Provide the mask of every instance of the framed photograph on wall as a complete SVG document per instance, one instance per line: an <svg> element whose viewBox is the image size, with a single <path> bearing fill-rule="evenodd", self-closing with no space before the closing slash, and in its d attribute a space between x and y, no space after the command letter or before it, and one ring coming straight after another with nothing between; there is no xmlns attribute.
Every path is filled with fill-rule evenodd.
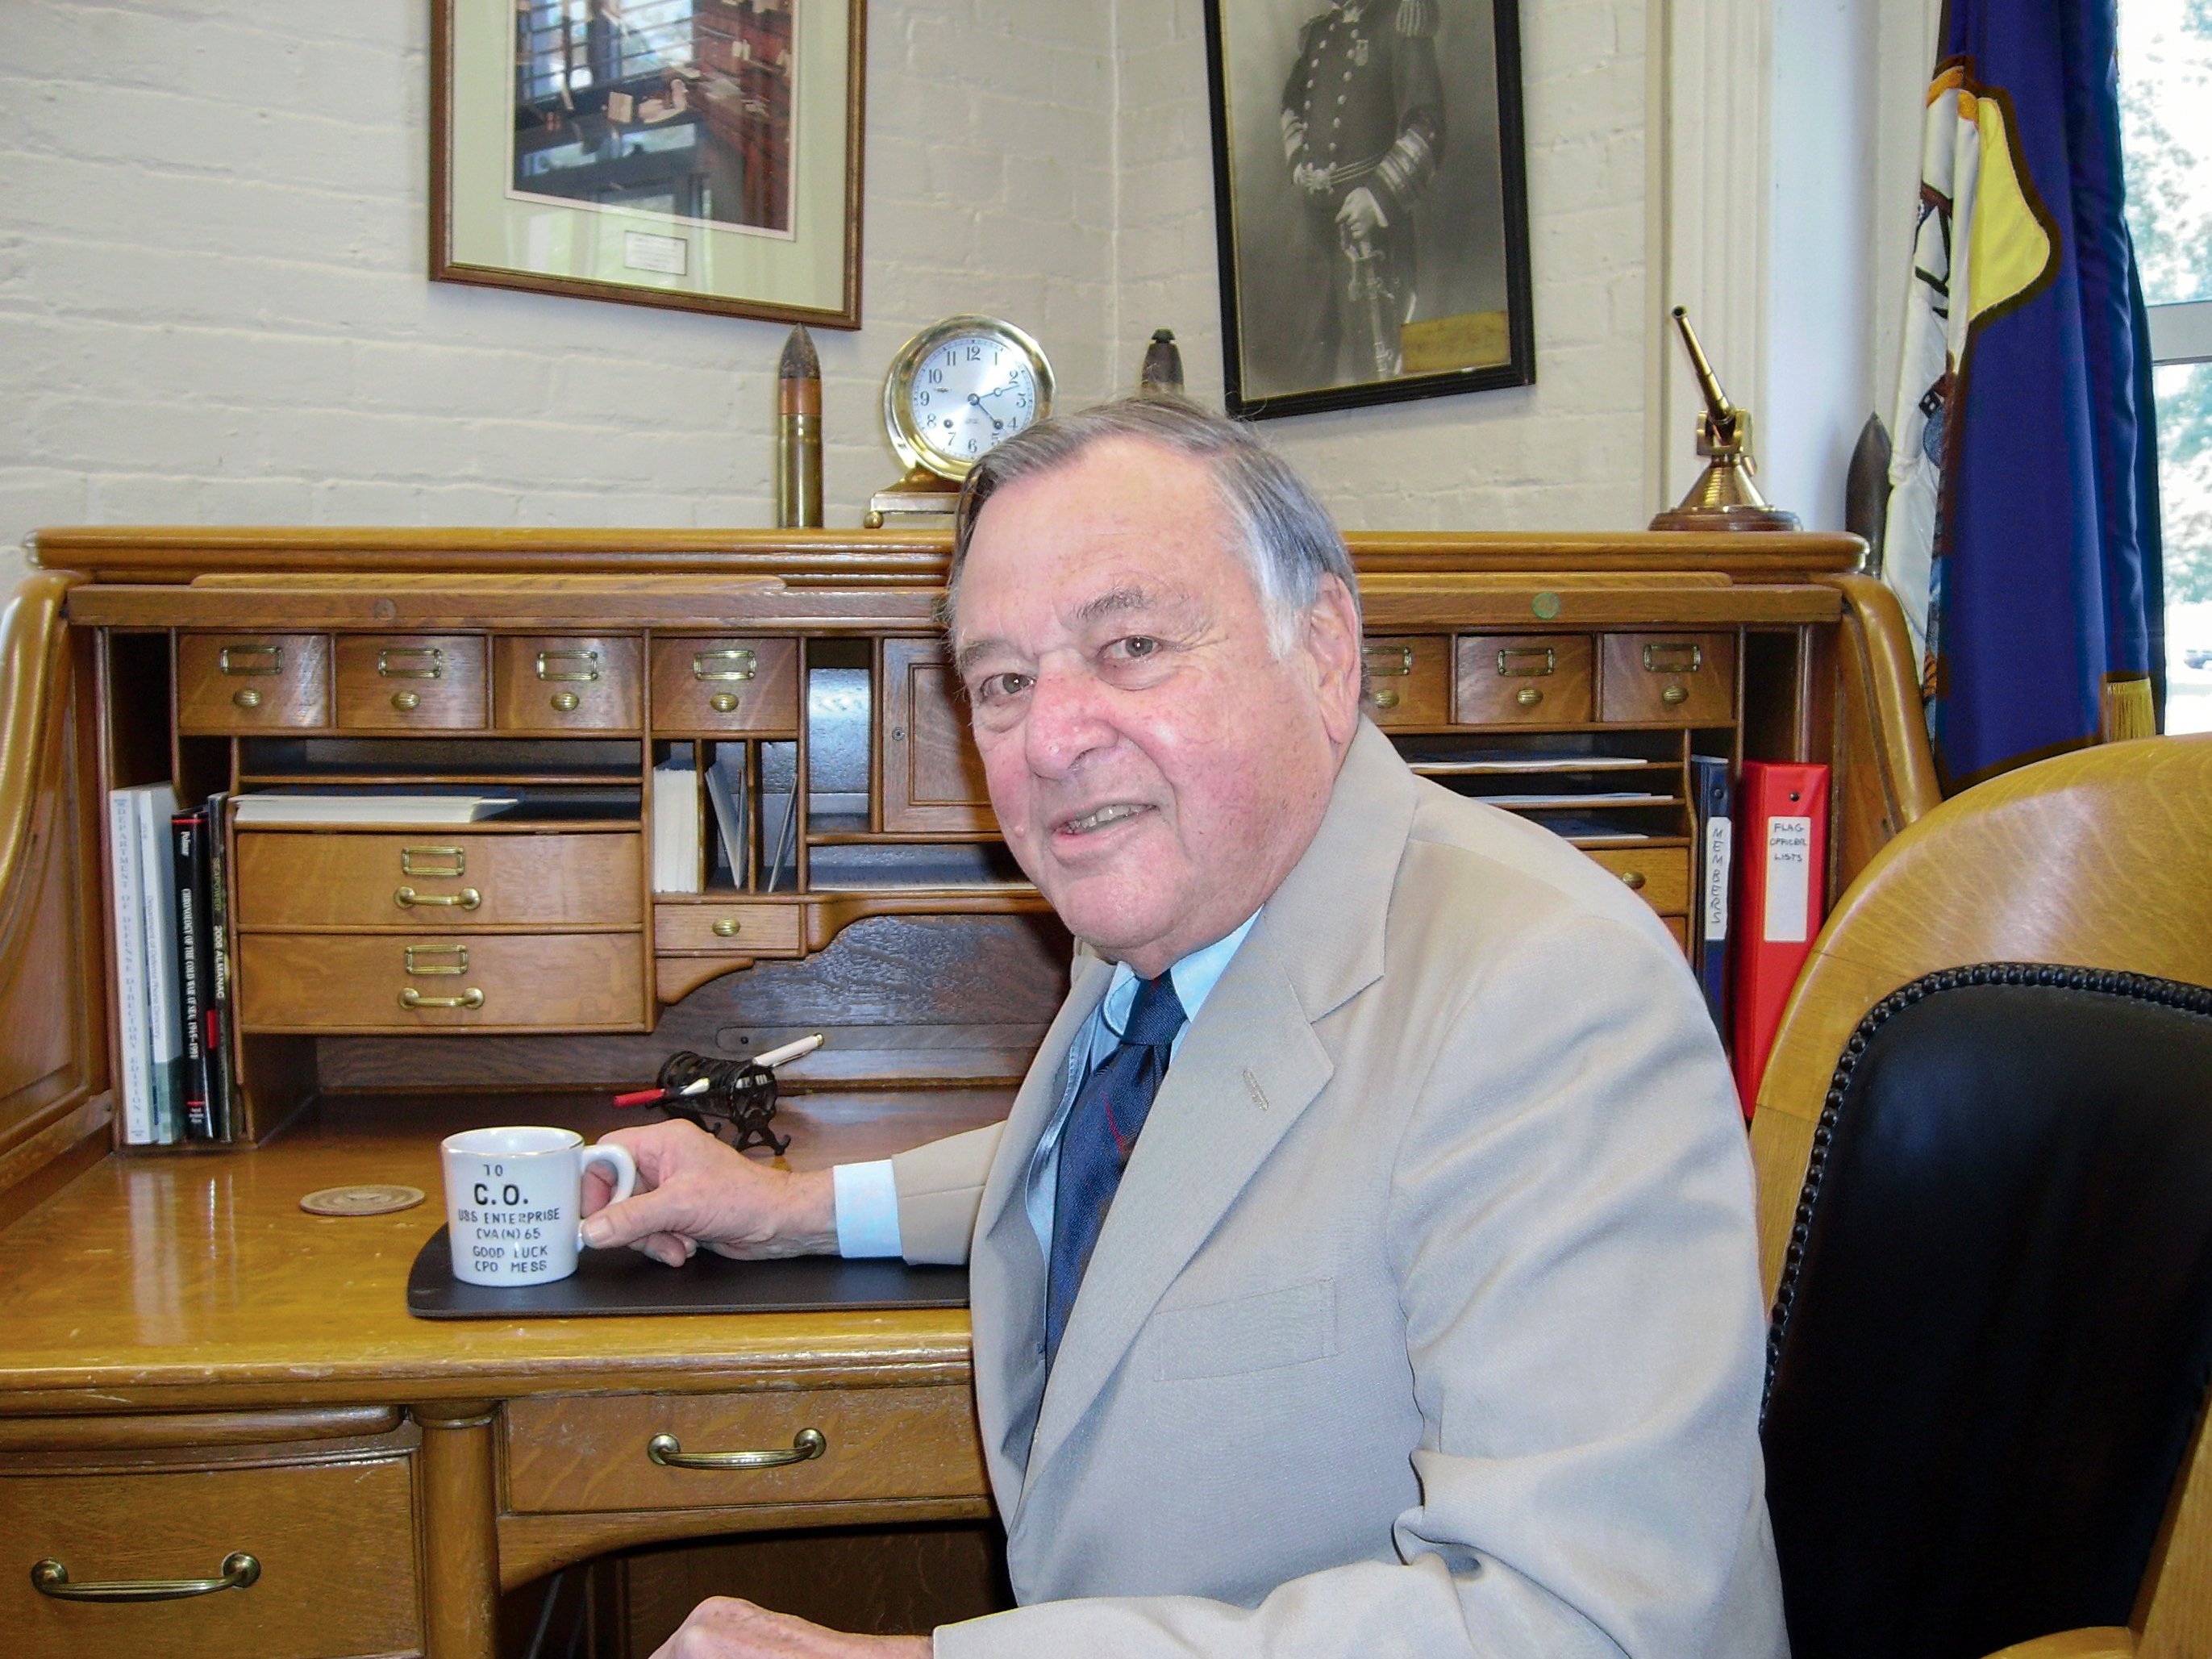
<svg viewBox="0 0 2212 1659"><path fill-rule="evenodd" d="M842 328L859 327L865 0L433 0L431 278Z"/></svg>
<svg viewBox="0 0 2212 1659"><path fill-rule="evenodd" d="M1206 0L1227 400L1231 415L1266 417L1532 383L1534 379L1516 0Z"/></svg>

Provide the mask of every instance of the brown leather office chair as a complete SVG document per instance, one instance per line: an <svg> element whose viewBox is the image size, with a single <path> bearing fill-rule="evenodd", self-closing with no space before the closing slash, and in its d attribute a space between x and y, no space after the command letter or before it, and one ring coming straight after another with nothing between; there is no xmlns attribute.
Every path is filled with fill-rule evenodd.
<svg viewBox="0 0 2212 1659"><path fill-rule="evenodd" d="M2212 1451L2203 1423L2212 1360L2212 735L2112 744L2038 763L1964 793L1909 828L1870 863L1824 927L1786 1012L1753 1124L1766 1284L1776 1297L1765 1426L1770 1498L1796 1659L1960 1659L1998 1650L2018 1659L2197 1659L2212 1651Z"/></svg>

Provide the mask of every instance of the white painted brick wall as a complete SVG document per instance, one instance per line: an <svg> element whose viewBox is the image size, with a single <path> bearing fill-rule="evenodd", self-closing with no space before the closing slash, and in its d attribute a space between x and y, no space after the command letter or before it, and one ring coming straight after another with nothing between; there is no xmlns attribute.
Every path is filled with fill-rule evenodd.
<svg viewBox="0 0 2212 1659"><path fill-rule="evenodd" d="M428 5L322 0L7 0L0 19L0 548L38 525L89 522L764 526L771 516L774 370L783 325L427 282ZM863 330L815 332L825 376L825 488L832 523L850 523L898 469L878 429L882 368L913 330L953 310L1006 315L1045 340L1069 404L1091 401L1129 384L1152 327L1176 327L1197 393L1219 395L1218 297L1200 0L870 0ZM1351 526L1625 526L1639 517L1642 413L1644 7L1640 0L1523 1L1540 381L1536 387L1267 423L1267 434L1310 474Z"/></svg>

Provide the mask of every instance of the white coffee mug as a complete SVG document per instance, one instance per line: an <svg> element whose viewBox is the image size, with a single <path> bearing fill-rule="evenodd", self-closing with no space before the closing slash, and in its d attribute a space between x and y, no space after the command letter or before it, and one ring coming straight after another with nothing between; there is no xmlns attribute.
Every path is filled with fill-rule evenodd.
<svg viewBox="0 0 2212 1659"><path fill-rule="evenodd" d="M630 1197L637 1171L630 1153L618 1144L584 1145L581 1134L547 1126L479 1128L447 1137L442 1142L452 1268L457 1279L471 1284L507 1286L549 1283L574 1273L580 1241L582 1176L592 1164L604 1164L615 1181L614 1202Z"/></svg>

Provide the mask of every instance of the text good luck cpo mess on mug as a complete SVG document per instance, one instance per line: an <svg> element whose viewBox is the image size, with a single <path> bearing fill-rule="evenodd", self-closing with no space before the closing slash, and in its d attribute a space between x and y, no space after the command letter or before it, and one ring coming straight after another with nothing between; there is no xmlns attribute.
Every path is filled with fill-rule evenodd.
<svg viewBox="0 0 2212 1659"><path fill-rule="evenodd" d="M635 1188L637 1170L629 1152L617 1144L585 1146L581 1134L547 1126L478 1128L447 1137L441 1142L453 1270L457 1279L471 1284L509 1286L552 1282L574 1273L580 1245L581 1191L583 1170L595 1163L605 1166L616 1182L612 1202L628 1198Z"/></svg>

